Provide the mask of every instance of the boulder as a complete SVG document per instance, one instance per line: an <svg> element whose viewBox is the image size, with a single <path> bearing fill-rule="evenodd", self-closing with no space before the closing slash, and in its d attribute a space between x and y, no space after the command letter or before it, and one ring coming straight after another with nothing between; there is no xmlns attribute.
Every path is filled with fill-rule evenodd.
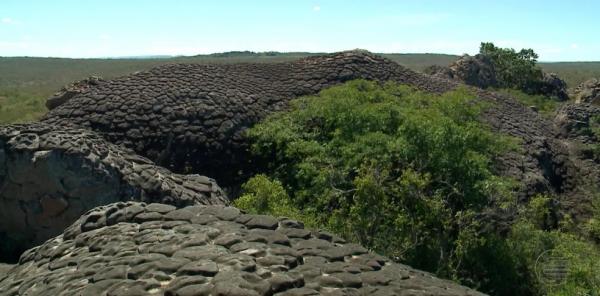
<svg viewBox="0 0 600 296"><path fill-rule="evenodd" d="M25 249L32 247L59 233L88 210L97 206L124 200L136 200L150 202L160 202L177 206L183 206L201 204L228 204L228 199L213 179L198 175L179 175L157 166L148 159L138 156L131 151L107 142L92 131L65 127L60 127L39 123L12 125L0 127L0 242L0 259L9 260Z"/></svg>
<svg viewBox="0 0 600 296"><path fill-rule="evenodd" d="M567 86L566 82L559 77L556 73L551 73L543 72L542 80L535 86L534 93L539 94L561 101L565 101L569 99L569 96L567 90Z"/></svg>
<svg viewBox="0 0 600 296"><path fill-rule="evenodd" d="M485 88L497 86L496 73L492 62L489 57L479 54L472 56L465 54L447 67L433 65L423 71L427 74L440 78L456 80L466 84L481 88Z"/></svg>
<svg viewBox="0 0 600 296"><path fill-rule="evenodd" d="M122 202L96 208L88 212L65 230L63 234L25 252L10 273L0 278L0 290L5 296L28 295L292 295L484 295L478 292L432 275L392 261L328 233L304 229L303 223L285 218L244 214L234 207L214 206L194 206L177 209L163 204L149 204L133 202Z"/></svg>
<svg viewBox="0 0 600 296"><path fill-rule="evenodd" d="M593 104L600 107L600 80L595 78L586 81L582 83L575 89L574 93L574 97L577 103L586 103Z"/></svg>
<svg viewBox="0 0 600 296"><path fill-rule="evenodd" d="M598 139L590 132L591 120L595 117L600 117L600 106L595 105L588 103L583 102L579 103L568 103L561 106L557 111L554 120L554 124L556 125L561 137L575 139L583 143L591 144L592 143L598 143L600 139Z"/></svg>
<svg viewBox="0 0 600 296"><path fill-rule="evenodd" d="M493 64L490 58L484 55L478 54L474 56L465 55L450 65L449 68L452 73L454 78L467 84L481 88L487 88L497 85L496 74Z"/></svg>
<svg viewBox="0 0 600 296"><path fill-rule="evenodd" d="M105 82L101 77L93 76L88 77L88 78L78 81L72 83L64 87L59 91L54 94L54 95L47 99L46 103L46 107L51 110L63 104L75 96L82 93L99 84Z"/></svg>
<svg viewBox="0 0 600 296"><path fill-rule="evenodd" d="M446 66L434 65L433 65L426 67L423 71L423 73L439 78L446 79L454 79L454 74L450 68Z"/></svg>

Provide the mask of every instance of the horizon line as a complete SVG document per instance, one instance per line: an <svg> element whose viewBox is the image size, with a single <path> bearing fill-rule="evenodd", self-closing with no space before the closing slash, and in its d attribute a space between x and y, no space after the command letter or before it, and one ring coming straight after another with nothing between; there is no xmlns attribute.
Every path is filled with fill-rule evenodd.
<svg viewBox="0 0 600 296"><path fill-rule="evenodd" d="M318 51L314 52L310 51L263 51L241 50L235 50L218 52L202 53L191 55L152 54L140 55L129 55L109 56L87 57L48 56L22 55L0 55L0 58L35 58L58 59L85 60L134 59L138 59L142 60L147 59L163 59L180 58L204 56L208 56L221 54L236 53L261 54L271 53L280 54L308 54L312 55L325 54L356 50L365 50L358 48L356 49L337 51ZM455 56L459 57L467 53L460 54L427 52L410 52L406 53L400 52L374 52L366 50L374 54L383 55L440 55ZM537 63L568 63L572 62L583 63L593 63L600 62L600 60L538 60Z"/></svg>

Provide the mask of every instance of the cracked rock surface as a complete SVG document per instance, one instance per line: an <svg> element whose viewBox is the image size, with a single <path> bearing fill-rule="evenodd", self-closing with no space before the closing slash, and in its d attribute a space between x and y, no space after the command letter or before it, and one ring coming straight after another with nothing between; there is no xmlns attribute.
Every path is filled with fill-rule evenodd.
<svg viewBox="0 0 600 296"><path fill-rule="evenodd" d="M223 186L236 186L259 165L250 163L243 131L272 112L284 109L290 100L299 96L314 94L325 88L358 78L381 81L393 81L409 85L421 90L434 93L446 92L461 86L458 82L415 72L382 57L363 51L351 51L305 58L291 62L278 63L213 65L191 64L176 64L160 66L147 71L107 81L75 97L46 115L42 122L54 124L73 124L96 131L110 141L130 147L138 153L176 172L194 172L213 177ZM495 130L519 138L524 151L504 156L499 162L502 173L523 182L519 197L525 199L536 193L577 194L578 182L584 179L575 164L577 156L571 155L564 142L556 139L557 132L552 122L509 96L472 88L480 99L491 104L481 117Z"/></svg>
<svg viewBox="0 0 600 296"><path fill-rule="evenodd" d="M21 251L39 244L60 233L82 214L94 207L124 200L135 200L149 202L159 202L180 206L200 204L227 204L228 200L214 180L200 175L178 175L155 165L148 159L138 156L134 152L109 143L92 131L56 126L40 123L0 126L0 238L2 242L0 256L5 259Z"/></svg>
<svg viewBox="0 0 600 296"><path fill-rule="evenodd" d="M359 245L348 243L329 233L304 229L302 223L284 218L243 214L236 208L221 206L192 206L178 209L171 205L121 202L96 208L85 214L59 236L23 254L18 264L8 274L0 275L0 290L5 296L22 295L336 295L484 295L477 292L404 265L393 263L388 259L371 253Z"/></svg>

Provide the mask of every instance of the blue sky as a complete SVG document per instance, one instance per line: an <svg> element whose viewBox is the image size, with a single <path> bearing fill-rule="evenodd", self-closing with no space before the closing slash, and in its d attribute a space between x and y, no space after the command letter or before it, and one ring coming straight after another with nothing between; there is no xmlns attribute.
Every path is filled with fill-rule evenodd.
<svg viewBox="0 0 600 296"><path fill-rule="evenodd" d="M80 1L62 0L0 0L0 56L104 57L150 55L188 55L236 50L269 51L302 51L325 52L361 48L376 52L474 54L481 41L491 41L503 47L533 48L543 61L581 61L600 60L600 16L600 1L571 0L567 1L512 1L459 1L399 0L395 1L311 0L244 1L124 0Z"/></svg>

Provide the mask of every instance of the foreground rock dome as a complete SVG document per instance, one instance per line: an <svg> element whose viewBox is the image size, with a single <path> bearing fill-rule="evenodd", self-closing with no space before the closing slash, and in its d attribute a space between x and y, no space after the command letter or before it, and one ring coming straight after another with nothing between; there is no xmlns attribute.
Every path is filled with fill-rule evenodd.
<svg viewBox="0 0 600 296"><path fill-rule="evenodd" d="M236 208L220 206L193 206L178 209L171 205L129 202L108 205L96 208L85 214L59 236L23 254L18 264L0 277L0 290L5 296L22 295L342 295L484 295L477 292L404 265L393 263L388 259L374 254L360 246L348 243L332 234L304 229L302 223L284 218L243 214Z"/></svg>

